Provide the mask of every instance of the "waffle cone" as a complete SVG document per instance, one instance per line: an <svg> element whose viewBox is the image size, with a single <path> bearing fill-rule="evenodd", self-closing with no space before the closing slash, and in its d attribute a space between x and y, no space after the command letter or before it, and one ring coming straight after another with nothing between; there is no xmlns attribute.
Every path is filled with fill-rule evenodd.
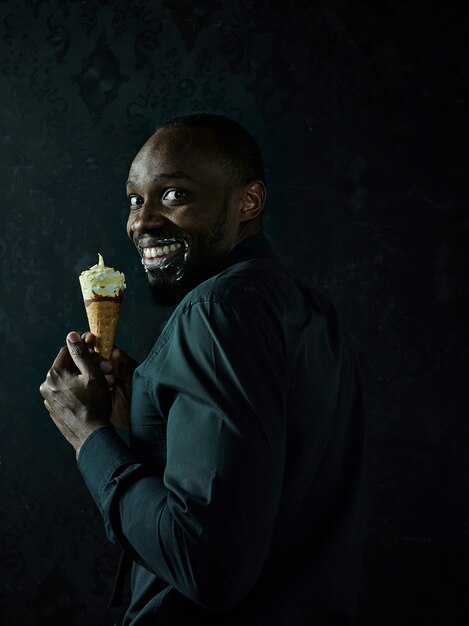
<svg viewBox="0 0 469 626"><path fill-rule="evenodd" d="M105 300L98 300L87 303L86 308L90 331L95 335L95 351L107 359L110 357L113 347L117 329L121 304L121 300L116 300L107 299Z"/></svg>

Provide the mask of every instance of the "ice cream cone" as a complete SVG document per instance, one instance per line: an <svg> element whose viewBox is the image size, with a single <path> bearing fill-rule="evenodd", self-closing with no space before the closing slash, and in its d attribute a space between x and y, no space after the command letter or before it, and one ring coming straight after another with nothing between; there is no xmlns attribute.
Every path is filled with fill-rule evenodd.
<svg viewBox="0 0 469 626"><path fill-rule="evenodd" d="M107 359L110 357L114 344L118 324L121 305L121 301L115 300L100 301L96 300L89 303L86 307L86 311L90 330L96 338L94 347L96 352Z"/></svg>
<svg viewBox="0 0 469 626"><path fill-rule="evenodd" d="M90 330L95 337L95 351L106 359L110 358L116 335L123 293L126 286L124 274L104 265L103 257L99 254L99 261L97 265L81 273L80 280Z"/></svg>

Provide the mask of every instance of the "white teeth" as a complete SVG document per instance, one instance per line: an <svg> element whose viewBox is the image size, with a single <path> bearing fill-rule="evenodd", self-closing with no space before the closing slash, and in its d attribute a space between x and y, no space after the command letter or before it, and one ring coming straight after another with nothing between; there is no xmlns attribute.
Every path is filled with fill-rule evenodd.
<svg viewBox="0 0 469 626"><path fill-rule="evenodd" d="M168 254L171 252L173 252L182 247L182 243L178 242L160 247L146 247L142 249L144 258L151 258L160 257Z"/></svg>

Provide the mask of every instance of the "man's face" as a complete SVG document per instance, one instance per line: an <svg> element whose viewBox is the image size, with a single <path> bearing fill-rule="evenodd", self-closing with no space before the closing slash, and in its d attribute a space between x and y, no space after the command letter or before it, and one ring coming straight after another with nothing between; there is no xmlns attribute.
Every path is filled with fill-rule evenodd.
<svg viewBox="0 0 469 626"><path fill-rule="evenodd" d="M238 226L236 219L236 210L239 197L229 184L226 171L222 167L214 138L207 129L180 128L160 130L147 141L131 165L127 187L130 209L127 225L127 232L139 251L155 301L165 304L176 303L197 284L208 277L219 261L227 255L237 242Z"/></svg>

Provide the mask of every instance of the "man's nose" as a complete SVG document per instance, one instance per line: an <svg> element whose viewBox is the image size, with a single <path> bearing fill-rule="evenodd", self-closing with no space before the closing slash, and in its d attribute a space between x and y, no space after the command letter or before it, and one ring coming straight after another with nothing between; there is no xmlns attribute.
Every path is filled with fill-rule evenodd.
<svg viewBox="0 0 469 626"><path fill-rule="evenodd" d="M146 202L140 208L136 217L131 223L130 228L133 233L141 233L160 228L167 222L159 207Z"/></svg>

